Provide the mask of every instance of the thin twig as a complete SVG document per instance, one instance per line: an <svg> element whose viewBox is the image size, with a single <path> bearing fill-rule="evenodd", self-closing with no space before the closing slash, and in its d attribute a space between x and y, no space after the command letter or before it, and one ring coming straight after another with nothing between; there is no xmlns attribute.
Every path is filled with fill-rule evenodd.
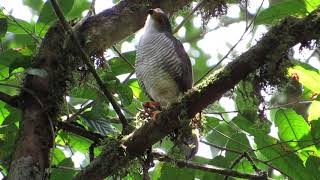
<svg viewBox="0 0 320 180"><path fill-rule="evenodd" d="M88 131L87 130L82 128L69 123L59 121L55 121L55 124L58 128L68 132L70 132L79 136L84 137L88 139L93 141L94 142L100 142L104 137L103 135L96 133Z"/></svg>
<svg viewBox="0 0 320 180"><path fill-rule="evenodd" d="M258 13L262 7L264 0L263 0L259 7L257 12L253 19L250 23L246 28L244 32L240 38L230 49L225 56L220 59L219 62L209 69L200 79L196 81L195 85L199 83L202 80L222 63L229 55L242 40L244 36L247 32L254 22L258 14Z"/></svg>
<svg viewBox="0 0 320 180"><path fill-rule="evenodd" d="M234 142L235 143L240 145L249 149L252 149L250 147L246 145L239 142L240 141L235 140L228 136L224 134L215 128L214 128L210 126L209 127L209 128L221 135L225 137L227 139Z"/></svg>
<svg viewBox="0 0 320 180"><path fill-rule="evenodd" d="M12 96L2 92L0 92L0 100L8 104L13 107L18 108L19 108L20 104L19 106L19 96Z"/></svg>
<svg viewBox="0 0 320 180"><path fill-rule="evenodd" d="M128 134L129 132L128 123L120 108L117 104L112 95L106 87L96 71L94 66L90 63L90 59L89 57L82 47L75 33L73 32L72 28L67 22L57 2L57 0L51 0L51 3L54 10L61 23L66 31L67 31L74 43L77 47L79 51L81 58L84 62L95 79L97 83L102 90L104 94L108 99L113 107L113 108L117 114L121 122L123 127L122 134Z"/></svg>
<svg viewBox="0 0 320 180"><path fill-rule="evenodd" d="M241 178L252 179L267 179L266 174L259 175L243 173L236 171L228 169L218 167L210 165L205 165L182 160L174 159L164 154L156 152L151 153L160 161L170 162L175 164L178 167L183 167L200 170L219 174L224 175Z"/></svg>
<svg viewBox="0 0 320 180"><path fill-rule="evenodd" d="M127 113L132 116L135 116L135 114L131 112L129 112L131 111L127 109L122 105L117 102L116 101L117 106L121 108L121 110ZM102 91L95 86L90 84L88 84L89 86L97 90L100 94L104 95L103 91Z"/></svg>
<svg viewBox="0 0 320 180"><path fill-rule="evenodd" d="M88 17L96 14L95 10L95 6L96 0L92 0L91 4L89 8L88 14L87 15Z"/></svg>
<svg viewBox="0 0 320 180"><path fill-rule="evenodd" d="M0 86L5 86L19 89L24 91L29 94L34 98L35 98L37 102L38 102L41 107L44 107L44 105L37 95L30 89L26 88L22 86L10 84L2 83L0 83Z"/></svg>
<svg viewBox="0 0 320 180"><path fill-rule="evenodd" d="M297 104L305 104L310 103L313 101L303 100L302 101L298 101L292 102L285 104L272 107L266 108L263 110L270 110L284 108ZM214 112L208 112L204 114L217 114L217 115L229 113L238 113L241 111L237 110L233 110L235 111L230 111Z"/></svg>
<svg viewBox="0 0 320 180"><path fill-rule="evenodd" d="M131 77L135 72L134 70L130 72L130 73L123 82L125 84L129 81Z"/></svg>
<svg viewBox="0 0 320 180"><path fill-rule="evenodd" d="M297 143L302 142L315 141L320 139L312 139L308 140L308 139L306 140L293 140L283 141L268 145L252 150L255 151L260 151L264 149L279 145L287 143L295 142Z"/></svg>
<svg viewBox="0 0 320 180"><path fill-rule="evenodd" d="M243 152L235 150L227 148L213 144L208 142L201 139L200 142L215 148L226 151L232 152L237 154L241 154Z"/></svg>
<svg viewBox="0 0 320 180"><path fill-rule="evenodd" d="M316 140L320 140L320 139L311 139L309 140L293 140L283 141L272 144L259 148L255 149L251 149L247 152L245 153L252 153L255 151L260 151L264 149L283 144L284 143L296 142L300 142L315 141L320 142ZM254 160L264 164L268 166L273 169L277 170L278 171L284 175L288 177L290 177L289 175L277 168L270 164L268 163L270 162L277 159L281 157L283 157L283 154L272 159L267 161L261 160L257 158L253 157L250 156L250 158ZM243 152L232 149L227 148L217 145L202 140L199 141L201 142L212 147L222 150L230 152L241 155ZM294 152L290 151L289 153L285 154L286 155L287 155ZM310 146L309 144L307 147ZM250 162L249 158L248 161ZM255 169L254 165L253 168ZM317 143L312 144L313 145ZM306 147L301 148L302 149Z"/></svg>
<svg viewBox="0 0 320 180"><path fill-rule="evenodd" d="M128 59L121 54L123 53L119 53L121 52L113 45L112 47L113 49L121 59L125 61L133 70L135 69L134 65L130 63Z"/></svg>
<svg viewBox="0 0 320 180"><path fill-rule="evenodd" d="M122 60L123 60L133 69L123 82L124 84L128 82L133 74L135 73L135 67L134 65L130 63L128 59L121 54L123 53L119 53L121 52L113 45L112 47L113 49Z"/></svg>
<svg viewBox="0 0 320 180"><path fill-rule="evenodd" d="M246 158L250 163L253 168L257 174L260 174L262 171L257 167L252 158L247 152L244 152Z"/></svg>
<svg viewBox="0 0 320 180"><path fill-rule="evenodd" d="M207 142L202 140L201 142L205 143L206 144L215 148L216 148L230 152L235 153L240 155L244 152L241 152L236 150L223 147L210 143ZM271 168L276 170L283 174L284 175L288 177L290 177L290 176L278 168L264 161L257 158L253 157L254 160L264 164Z"/></svg>
<svg viewBox="0 0 320 180"><path fill-rule="evenodd" d="M87 109L89 108L93 105L95 101L93 101L89 103L81 108L69 118L67 118L66 122L72 122L83 112Z"/></svg>
<svg viewBox="0 0 320 180"><path fill-rule="evenodd" d="M20 24L16 19L16 18L9 14L8 12L4 7L1 7L1 9L5 10L8 14L9 15L5 15L5 17L6 17L10 20L12 21L24 31L33 39L35 40L38 45L40 42L38 38L39 37L37 37L30 31Z"/></svg>
<svg viewBox="0 0 320 180"><path fill-rule="evenodd" d="M249 162L257 174L265 173L267 172L264 172L257 167L254 162L250 155L246 152L243 152L232 164L230 167L230 169L233 169L235 166L236 165L244 158L246 158ZM229 176L225 176L224 180L227 180ZM265 175L267 175L266 173Z"/></svg>
<svg viewBox="0 0 320 180"><path fill-rule="evenodd" d="M91 163L94 159L94 148L98 145L100 144L96 142L95 142L91 144L89 148L89 160Z"/></svg>
<svg viewBox="0 0 320 180"><path fill-rule="evenodd" d="M196 11L201 7L206 0L202 0L202 1L198 3L194 9L192 9L192 10L183 20L173 31L173 34L177 33L181 27L185 24L194 13Z"/></svg>
<svg viewBox="0 0 320 180"><path fill-rule="evenodd" d="M80 169L72 168L73 167L62 166L58 166L54 165L50 167L53 169L60 169L67 170L80 171Z"/></svg>
<svg viewBox="0 0 320 180"><path fill-rule="evenodd" d="M293 151L288 151L290 152L285 153L273 158L266 161L264 162L268 163L272 161L276 160L285 156L287 156L291 154L301 150L308 147L315 145L320 143L320 141L317 141L317 142L304 146Z"/></svg>

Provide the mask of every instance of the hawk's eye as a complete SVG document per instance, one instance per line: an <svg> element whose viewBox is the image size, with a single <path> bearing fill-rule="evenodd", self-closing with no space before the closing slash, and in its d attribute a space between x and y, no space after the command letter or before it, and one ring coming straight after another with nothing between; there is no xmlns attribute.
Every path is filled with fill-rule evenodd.
<svg viewBox="0 0 320 180"><path fill-rule="evenodd" d="M163 25L165 22L164 18L160 15L158 15L157 17L156 15L156 20L157 20L159 24Z"/></svg>

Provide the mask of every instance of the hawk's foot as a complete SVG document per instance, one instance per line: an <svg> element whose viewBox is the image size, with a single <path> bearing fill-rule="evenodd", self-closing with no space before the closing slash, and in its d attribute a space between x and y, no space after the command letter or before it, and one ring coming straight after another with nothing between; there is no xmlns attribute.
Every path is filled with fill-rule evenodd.
<svg viewBox="0 0 320 180"><path fill-rule="evenodd" d="M154 120L158 118L157 117L161 109L160 103L159 102L149 101L151 102L147 102L143 103L143 110L144 108L143 112L146 117L150 117Z"/></svg>

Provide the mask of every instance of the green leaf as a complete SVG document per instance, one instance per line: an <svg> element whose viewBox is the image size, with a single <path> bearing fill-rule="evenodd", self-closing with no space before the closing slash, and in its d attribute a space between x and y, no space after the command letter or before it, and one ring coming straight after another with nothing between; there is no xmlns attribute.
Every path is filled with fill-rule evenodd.
<svg viewBox="0 0 320 180"><path fill-rule="evenodd" d="M73 6L71 10L67 15L68 18L71 19L78 18L82 16L83 11L88 10L90 6L90 2L87 0L74 0L74 2Z"/></svg>
<svg viewBox="0 0 320 180"><path fill-rule="evenodd" d="M146 101L149 99L146 97L138 83L137 79L130 79L127 84L128 84L131 89L133 93L133 96L140 100L141 102Z"/></svg>
<svg viewBox="0 0 320 180"><path fill-rule="evenodd" d="M211 131L205 138L207 141L213 144L218 145L224 147L226 146L228 142L234 140L230 137L239 132L236 131L232 128L230 128L229 124L228 124L224 122L220 122L216 127L212 127L211 130ZM217 155L217 151L221 151L219 149L217 150L216 148L210 147L212 156L214 157Z"/></svg>
<svg viewBox="0 0 320 180"><path fill-rule="evenodd" d="M10 73L9 72L9 68L4 66L0 64L0 80L4 81L4 80L8 79Z"/></svg>
<svg viewBox="0 0 320 180"><path fill-rule="evenodd" d="M22 116L22 111L20 109L14 108L9 105L6 104L1 110L2 114L1 113L2 117L6 117L5 118L3 122L3 125L8 124L14 123L17 124L19 122L21 122ZM1 123L1 119L0 121Z"/></svg>
<svg viewBox="0 0 320 180"><path fill-rule="evenodd" d="M69 101L68 102L69 105L74 107L80 105L82 107L84 107L82 106L90 102L88 99L74 97L70 97Z"/></svg>
<svg viewBox="0 0 320 180"><path fill-rule="evenodd" d="M223 146L224 147L229 140L229 137L235 132L224 122L220 122L218 126L214 127L211 128L212 132L205 138L209 141L208 142L221 146Z"/></svg>
<svg viewBox="0 0 320 180"><path fill-rule="evenodd" d="M57 19L56 15L52 7L51 2L50 0L47 0L43 7L42 7L38 20L38 22L46 24L48 24L52 22ZM63 13L66 14L71 10L73 6L74 0L58 0L58 3Z"/></svg>
<svg viewBox="0 0 320 180"><path fill-rule="evenodd" d="M0 13L0 17L6 18L7 20L7 31L10 32L14 33L15 35L18 34L30 34L28 33L32 32L33 26L32 24L26 21L20 19L14 18L14 20L13 21L13 17L9 17L1 12Z"/></svg>
<svg viewBox="0 0 320 180"><path fill-rule="evenodd" d="M159 179L160 180L174 180L178 179L189 180L194 180L195 176L195 171L192 169L182 168L176 167L168 163L164 163L161 170L161 175Z"/></svg>
<svg viewBox="0 0 320 180"><path fill-rule="evenodd" d="M130 66L135 64L136 52L137 51L129 51L131 52L122 53L122 56L128 61L131 65L128 64L128 63L121 58L119 57L115 57L109 60L108 63L110 65L111 69L115 76L123 74L129 73L135 69L132 66Z"/></svg>
<svg viewBox="0 0 320 180"><path fill-rule="evenodd" d="M16 146L16 141L18 130L17 124L11 123L7 125L1 125L0 128L0 158L2 162L9 161L12 154L13 153Z"/></svg>
<svg viewBox="0 0 320 180"><path fill-rule="evenodd" d="M19 94L20 93L20 89L15 87L13 87L11 86L20 85L18 81L16 80L18 79L12 78L14 79L5 80L7 81L2 80L2 83L4 84L0 84L0 91L9 95L14 96ZM1 69L4 68L0 65L0 79L9 77L7 76L8 77L2 76L2 72ZM8 71L8 68L6 68L5 71ZM9 85L6 85L7 84Z"/></svg>
<svg viewBox="0 0 320 180"><path fill-rule="evenodd" d="M118 86L120 83L119 79L117 79L117 78L113 72L109 69L105 70L100 73L99 73L101 78L106 85L108 89L112 94L116 92L118 90L116 90Z"/></svg>
<svg viewBox="0 0 320 180"><path fill-rule="evenodd" d="M134 96L137 98L139 98L142 92L142 90L138 83L137 79L132 79L128 81L128 84L132 91Z"/></svg>
<svg viewBox="0 0 320 180"><path fill-rule="evenodd" d="M3 162L9 162L10 159L12 154L13 153L16 146L16 141L18 134L18 129L19 131L17 124L21 119L21 112L18 110L9 106L2 102L0 102L0 153L1 165L7 165Z"/></svg>
<svg viewBox="0 0 320 180"><path fill-rule="evenodd" d="M55 164L56 165L60 163L66 158L62 150L58 148L54 148L53 151L54 151L53 153L53 157L52 164Z"/></svg>
<svg viewBox="0 0 320 180"><path fill-rule="evenodd" d="M280 109L276 112L275 117L275 124L278 128L278 134L281 140L285 141L289 141L294 140L296 141L301 140L312 140L311 134L311 127L306 122L303 117L297 114L294 110L290 109ZM300 144L300 148L303 148L305 143L310 144L310 142L301 143L295 142L289 142L290 147L297 149Z"/></svg>
<svg viewBox="0 0 320 180"><path fill-rule="evenodd" d="M91 110L92 111L87 111L87 113L91 113L90 117L93 119L97 119L104 118L108 115L109 111L109 101L103 96L98 96L94 102L92 107Z"/></svg>
<svg viewBox="0 0 320 180"><path fill-rule="evenodd" d="M78 151L82 153L87 153L90 146L91 146L92 143L93 142L87 139L70 133L62 132L58 134L60 135L62 140L61 139L62 144L68 145L76 151ZM57 141L59 142L59 138Z"/></svg>
<svg viewBox="0 0 320 180"><path fill-rule="evenodd" d="M320 119L312 121L311 122L311 134L313 138L314 143L319 150L320 148L320 130L319 132L320 126Z"/></svg>
<svg viewBox="0 0 320 180"><path fill-rule="evenodd" d="M70 96L77 98L92 99L90 100L96 99L97 95L97 90L90 86L82 86L81 85L74 87L70 92Z"/></svg>
<svg viewBox="0 0 320 180"><path fill-rule="evenodd" d="M288 16L304 16L307 12L305 5L305 3L301 0L279 0L277 1L272 1L275 2L271 4L269 8L262 10L256 18L255 20L255 24L259 25L260 24L274 24L284 18Z"/></svg>
<svg viewBox="0 0 320 180"><path fill-rule="evenodd" d="M237 125L237 126L251 135L256 136L260 136L269 134L270 130L271 122L267 121L262 121L253 122L244 117L240 115L238 115L232 119L232 122Z"/></svg>
<svg viewBox="0 0 320 180"><path fill-rule="evenodd" d="M251 148L248 140L245 134L243 133L239 133L232 135L230 141L227 142L226 147L226 148L242 152L246 152L250 150L250 148ZM229 161L234 161L239 155L232 152L228 152L227 150L226 154L226 158L228 159L232 159Z"/></svg>
<svg viewBox="0 0 320 180"><path fill-rule="evenodd" d="M93 119L92 115L94 114L90 112L86 112L81 115L81 116L88 126L91 131L100 133L101 134L105 136L108 135L115 134L119 134L119 131L112 125L107 117L101 117L97 119Z"/></svg>
<svg viewBox="0 0 320 180"><path fill-rule="evenodd" d="M242 159L244 160L240 160L242 161L238 163L234 168L234 170L239 171L237 172L250 173L254 173L254 171L253 167L249 161L245 159Z"/></svg>
<svg viewBox="0 0 320 180"><path fill-rule="evenodd" d="M316 120L320 118L320 101L312 101L312 102L308 110L308 121Z"/></svg>
<svg viewBox="0 0 320 180"><path fill-rule="evenodd" d="M280 143L274 138L270 136L255 136L254 140L259 150L255 152L257 156L260 160L264 160L269 162L268 163L277 168L282 172L286 174L290 177L294 179L312 179L310 174L306 169L303 164L303 161L294 153L290 151L290 149L286 143ZM280 144L278 145L274 145L278 143Z"/></svg>
<svg viewBox="0 0 320 180"><path fill-rule="evenodd" d="M306 5L306 7L309 13L310 12L311 12L319 7L320 3L320 0L304 0Z"/></svg>
<svg viewBox="0 0 320 180"><path fill-rule="evenodd" d="M23 0L23 4L29 6L33 10L38 13L43 5L43 0Z"/></svg>
<svg viewBox="0 0 320 180"><path fill-rule="evenodd" d="M10 68L10 71L12 71L17 68L22 67L26 69L27 68L31 66L31 56L25 52L26 50L21 49L19 50L10 49L5 51L0 54L0 64L1 64Z"/></svg>
<svg viewBox="0 0 320 180"><path fill-rule="evenodd" d="M72 177L77 173L75 172L77 171L73 170L74 166L73 162L71 158L67 158L62 161L62 162L58 164L57 168L54 168L51 174L50 179L51 180L59 180L64 179L69 180L67 179L72 179ZM59 168L60 167L62 168Z"/></svg>
<svg viewBox="0 0 320 180"><path fill-rule="evenodd" d="M225 158L227 157L220 156L216 156L215 158L211 160L208 164L216 166L225 168L229 168L231 166L232 162L227 159ZM208 172L205 172L201 171L203 172L198 172L199 178L205 180L223 180L224 178L224 176L220 175L220 174Z"/></svg>
<svg viewBox="0 0 320 180"><path fill-rule="evenodd" d="M24 33L26 34L14 34L13 36L14 38L7 42L7 49L11 49L22 50L24 50L20 48L22 47L27 48L34 52L36 52L37 44L36 44L34 39L28 34Z"/></svg>
<svg viewBox="0 0 320 180"><path fill-rule="evenodd" d="M130 105L133 99L133 92L130 87L126 84L119 84L117 88L117 89L122 105L126 106Z"/></svg>
<svg viewBox="0 0 320 180"><path fill-rule="evenodd" d="M226 146L226 148L234 150L241 152L249 152L249 151L251 148L247 137L246 134L242 133L238 133L231 136L230 142L229 140ZM250 163L246 160L242 160L235 166L235 170L242 172L244 172L249 173L254 171L253 168ZM229 162L230 164L240 157L241 155L242 154L238 154L228 151L226 151L225 157L225 161ZM252 157L255 157L254 153L253 155L249 155Z"/></svg>
<svg viewBox="0 0 320 180"><path fill-rule="evenodd" d="M0 18L0 38L4 37L7 31L8 27L8 23L6 18Z"/></svg>
<svg viewBox="0 0 320 180"><path fill-rule="evenodd" d="M161 174L161 170L164 163L162 162L158 162L160 163L156 164L155 168L150 172L149 173L149 177L150 175L151 179L156 179L158 180L160 178Z"/></svg>
<svg viewBox="0 0 320 180"><path fill-rule="evenodd" d="M255 94L254 93L252 82L246 81L241 81L238 86L236 92L236 98L235 103L236 101L237 108L242 115L251 120L255 121L257 118L257 110L260 103Z"/></svg>
<svg viewBox="0 0 320 180"><path fill-rule="evenodd" d="M222 121L219 119L214 117L206 116L203 125L206 129L210 129L211 127L215 127Z"/></svg>
<svg viewBox="0 0 320 180"><path fill-rule="evenodd" d="M320 82L320 74L318 70L307 64L303 63L300 63L291 68L289 68L288 72L290 76L297 76L296 79L304 86L314 92L319 94L320 92L320 83L314 83L316 82Z"/></svg>
<svg viewBox="0 0 320 180"><path fill-rule="evenodd" d="M313 175L314 179L320 179L320 165L319 167L320 162L320 158L315 156L309 156L309 157L306 163L306 168L308 168L308 169L311 173Z"/></svg>

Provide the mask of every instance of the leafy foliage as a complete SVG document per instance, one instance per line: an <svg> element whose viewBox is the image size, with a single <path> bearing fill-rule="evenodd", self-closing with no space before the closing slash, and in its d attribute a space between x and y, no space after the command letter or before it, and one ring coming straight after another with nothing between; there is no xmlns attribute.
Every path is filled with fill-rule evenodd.
<svg viewBox="0 0 320 180"><path fill-rule="evenodd" d="M223 101L217 102L206 109L203 114L203 124L201 134L202 140L215 145L206 148L202 143L199 150L203 152L194 158L193 162L227 168L246 173L255 173L254 168L248 159L242 158L232 167L235 161L245 152L252 158L256 166L263 171L276 170L281 174L271 173L269 177L277 179L319 179L320 147L320 96L320 73L310 59L301 58L291 59L294 65L288 69L288 76L299 85L294 87L301 95L279 88L280 95L272 91L273 87L264 87L267 91L259 89L252 78L245 79L223 98L233 101L226 106ZM213 33L226 30L240 24L248 24L248 20L254 20L253 31L248 33L251 39L244 41L244 49L254 46L258 29L262 27L266 29L282 20L287 16L304 17L319 6L320 0L269 0L269 6L256 12L247 11L245 6L239 7L239 1L226 1L231 6L237 6L240 12L237 17L224 16L219 19L210 20L206 32L199 24L199 18L196 14L192 15L179 32L177 36L184 44L192 61L195 82L199 79L221 59L232 46L230 41L218 42L218 36ZM10 15L5 9L0 8L0 91L12 95L19 95L25 74L30 74L41 77L47 76L46 71L41 69L33 68L33 58L37 55L39 46L48 29L57 19L51 7L50 1L34 0L22 0L23 4L30 8L34 17L38 16L38 20L23 20ZM70 82L69 90L58 119L64 121L71 121L73 125L85 131L97 133L107 138L117 138L122 130L117 115L107 99L96 85L93 78L85 72L74 72L74 81ZM134 71L135 51L122 52L120 57L109 49L104 66L97 66L96 70L122 109L131 126L135 128L144 123L132 121L144 102L148 100L134 76L129 77L130 73ZM74 167L80 164L72 159L68 152L80 152L89 161L89 150L96 142L67 131L59 130L56 135L55 141L56 145L52 152L51 172L50 179L72 179L78 170ZM7 176L10 161L15 147L22 119L20 110L14 108L0 101L0 171ZM152 179L224 179L222 175L188 168L180 168L170 163L164 162L157 162L149 174ZM83 12L89 9L91 3L86 0L58 0L66 18L70 21L83 16ZM153 147L169 153L173 145L167 137ZM131 168L124 179L142 179L142 173L139 168ZM225 61L214 69L214 71L240 55L244 50L233 49ZM183 10L171 16L174 28L178 25L180 16L186 17L188 10ZM128 44L135 45L136 40L132 36L125 39L115 47L123 49ZM319 62L319 47L311 56ZM207 47L217 44L216 52L208 52ZM212 41L204 47L200 43L203 38ZM96 157L101 151L101 147L96 147L94 152ZM272 97L278 100L283 103L272 103ZM305 108L301 110L297 105L303 104ZM224 38L228 39L229 34L223 34ZM294 49L294 53L300 53Z"/></svg>

